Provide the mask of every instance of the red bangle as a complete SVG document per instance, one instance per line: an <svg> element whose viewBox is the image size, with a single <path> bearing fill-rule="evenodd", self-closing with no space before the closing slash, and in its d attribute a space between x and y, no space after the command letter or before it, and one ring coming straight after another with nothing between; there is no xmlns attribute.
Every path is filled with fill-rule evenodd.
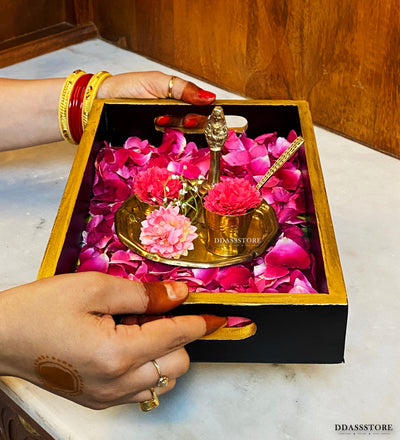
<svg viewBox="0 0 400 440"><path fill-rule="evenodd" d="M82 124L82 113L83 103L87 88L91 78L93 77L93 74L90 74L85 84L81 89L81 91L78 100L79 98L79 106L78 110L76 114L77 120L76 118L77 131L80 139L82 136L84 128Z"/></svg>
<svg viewBox="0 0 400 440"><path fill-rule="evenodd" d="M94 74L85 74L79 78L76 82L72 91L68 106L68 122L70 129L71 136L74 142L78 144L82 136L83 130L81 121L82 119L82 106L85 93L88 84L93 75Z"/></svg>
<svg viewBox="0 0 400 440"><path fill-rule="evenodd" d="M78 78L71 92L70 98L68 104L68 123L71 137L74 143L78 143L78 141L74 120L74 114L76 111L76 103L75 105L76 97L76 92L79 85L80 83L81 85L81 80L85 75L81 76L83 77Z"/></svg>

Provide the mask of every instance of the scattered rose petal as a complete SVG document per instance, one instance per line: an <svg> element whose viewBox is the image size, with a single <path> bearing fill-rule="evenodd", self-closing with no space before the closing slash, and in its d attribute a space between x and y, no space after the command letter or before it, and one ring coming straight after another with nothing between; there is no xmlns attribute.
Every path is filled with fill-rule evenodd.
<svg viewBox="0 0 400 440"><path fill-rule="evenodd" d="M240 286L244 286L248 284L249 276L250 278L250 273L249 269L245 267L240 265L236 265L235 267L231 266L225 267L220 269L216 279L221 285L225 290L231 290L236 288Z"/></svg>
<svg viewBox="0 0 400 440"><path fill-rule="evenodd" d="M90 258L81 263L77 271L79 272L92 271L96 271L106 273L108 268L109 260L109 259L106 254L102 253L94 252Z"/></svg>
<svg viewBox="0 0 400 440"><path fill-rule="evenodd" d="M296 242L284 236L279 239L275 245L266 256L265 259L267 267L269 263L272 266L283 266L293 268L297 268L304 269L309 266L311 261L309 256L307 252L300 246Z"/></svg>

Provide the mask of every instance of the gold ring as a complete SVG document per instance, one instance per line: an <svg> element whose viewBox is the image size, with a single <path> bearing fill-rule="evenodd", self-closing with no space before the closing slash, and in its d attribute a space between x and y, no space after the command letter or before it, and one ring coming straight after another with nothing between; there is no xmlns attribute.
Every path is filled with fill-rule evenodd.
<svg viewBox="0 0 400 440"><path fill-rule="evenodd" d="M169 79L168 90L168 95L167 95L170 100L172 97L172 90L174 83L174 81L176 77L175 76L171 76L170 81Z"/></svg>
<svg viewBox="0 0 400 440"><path fill-rule="evenodd" d="M152 362L156 369L159 376L158 382L157 382L156 386L159 387L165 387L167 386L169 382L169 378L166 376L162 375L160 368L158 364L155 360L152 360Z"/></svg>
<svg viewBox="0 0 400 440"><path fill-rule="evenodd" d="M154 388L150 388L150 393L151 391L152 398L143 402L140 402L140 409L145 412L151 411L153 409L159 406L159 400L157 395L155 392Z"/></svg>

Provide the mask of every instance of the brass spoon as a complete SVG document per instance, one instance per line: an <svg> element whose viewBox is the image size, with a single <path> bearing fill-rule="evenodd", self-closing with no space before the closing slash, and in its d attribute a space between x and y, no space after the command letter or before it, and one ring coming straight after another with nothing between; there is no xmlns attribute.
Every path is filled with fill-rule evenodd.
<svg viewBox="0 0 400 440"><path fill-rule="evenodd" d="M299 136L293 141L290 145L275 162L268 171L258 183L256 187L258 191L263 187L268 180L281 168L283 164L287 162L290 158L303 144L305 142L303 138Z"/></svg>

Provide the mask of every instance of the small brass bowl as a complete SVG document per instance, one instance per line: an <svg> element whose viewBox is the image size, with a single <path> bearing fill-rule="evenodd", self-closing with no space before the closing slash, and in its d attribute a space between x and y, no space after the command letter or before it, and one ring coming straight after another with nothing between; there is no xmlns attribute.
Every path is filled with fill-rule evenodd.
<svg viewBox="0 0 400 440"><path fill-rule="evenodd" d="M241 215L222 215L208 210L204 207L204 216L207 236L206 245L208 251L220 256L230 257L240 255L251 250L256 248L261 243L262 238L258 232L252 231L252 237L248 234L251 221L257 208L252 209Z"/></svg>

